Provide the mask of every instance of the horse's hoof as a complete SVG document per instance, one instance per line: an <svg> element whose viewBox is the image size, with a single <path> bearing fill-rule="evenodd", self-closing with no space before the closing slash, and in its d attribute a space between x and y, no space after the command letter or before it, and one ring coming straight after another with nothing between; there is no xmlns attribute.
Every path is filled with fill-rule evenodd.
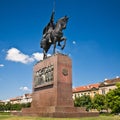
<svg viewBox="0 0 120 120"><path fill-rule="evenodd" d="M61 46L61 44L58 44L58 46Z"/></svg>

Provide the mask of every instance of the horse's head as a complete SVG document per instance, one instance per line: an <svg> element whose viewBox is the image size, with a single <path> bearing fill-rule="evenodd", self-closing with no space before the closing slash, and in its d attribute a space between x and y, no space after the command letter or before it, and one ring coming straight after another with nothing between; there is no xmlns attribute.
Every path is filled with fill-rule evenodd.
<svg viewBox="0 0 120 120"><path fill-rule="evenodd" d="M58 20L56 25L59 25L57 26L62 28L60 29L65 29L66 27L67 22L69 18L66 16L63 17Z"/></svg>

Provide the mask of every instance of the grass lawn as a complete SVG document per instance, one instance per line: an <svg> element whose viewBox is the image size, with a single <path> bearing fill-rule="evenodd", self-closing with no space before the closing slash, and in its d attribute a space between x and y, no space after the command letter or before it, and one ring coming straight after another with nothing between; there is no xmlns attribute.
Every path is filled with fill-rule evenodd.
<svg viewBox="0 0 120 120"><path fill-rule="evenodd" d="M86 117L82 118L48 118L34 117L25 117L19 116L5 115L0 115L0 120L120 120L120 116L104 116L94 117L84 118Z"/></svg>

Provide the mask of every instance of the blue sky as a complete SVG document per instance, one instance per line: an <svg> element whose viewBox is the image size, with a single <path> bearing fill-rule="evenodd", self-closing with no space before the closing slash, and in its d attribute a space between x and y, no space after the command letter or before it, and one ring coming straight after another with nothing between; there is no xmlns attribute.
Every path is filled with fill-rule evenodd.
<svg viewBox="0 0 120 120"><path fill-rule="evenodd" d="M120 76L120 0L56 0L55 11L55 21L56 21L65 15L69 15L69 20L67 26L68 27L64 30L64 34L67 38L67 43L65 48L62 53L69 55L72 60L72 67L73 87L95 83L103 81L106 78L110 79ZM0 0L0 100L14 97L19 96L32 91L32 74L33 66L41 57L42 50L39 45L42 37L42 31L45 26L49 21L50 17L53 7L53 0ZM52 46L48 53L52 55ZM57 47L58 52L59 51L60 47Z"/></svg>

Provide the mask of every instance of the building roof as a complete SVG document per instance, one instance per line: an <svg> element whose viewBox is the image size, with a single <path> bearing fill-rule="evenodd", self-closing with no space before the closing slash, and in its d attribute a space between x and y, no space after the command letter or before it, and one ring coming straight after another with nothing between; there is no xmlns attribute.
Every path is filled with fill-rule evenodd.
<svg viewBox="0 0 120 120"><path fill-rule="evenodd" d="M4 103L4 101L0 100L0 103Z"/></svg>
<svg viewBox="0 0 120 120"><path fill-rule="evenodd" d="M22 96L18 96L20 97L12 98L11 97L10 101L15 101L23 99L22 98Z"/></svg>
<svg viewBox="0 0 120 120"><path fill-rule="evenodd" d="M74 88L73 89L73 93L80 92L81 90L81 92L85 91L89 91L94 89L98 89L100 84L101 83L94 83L96 84L91 84L86 86L82 86Z"/></svg>
<svg viewBox="0 0 120 120"><path fill-rule="evenodd" d="M114 85L118 82L120 82L120 78L118 77L119 78L109 79L104 81L104 82L92 84L84 86L80 86L75 88L73 88L73 93L82 92L93 90L99 89L99 87L107 86Z"/></svg>
<svg viewBox="0 0 120 120"><path fill-rule="evenodd" d="M32 96L32 94L28 93L23 95L25 96L23 97L27 98L31 98Z"/></svg>
<svg viewBox="0 0 120 120"><path fill-rule="evenodd" d="M28 93L29 94L24 94L23 96L19 96L14 98L11 98L10 101L14 101L21 100L24 98L32 98L32 94Z"/></svg>
<svg viewBox="0 0 120 120"><path fill-rule="evenodd" d="M120 78L113 78L115 79L111 79L105 80L103 83L102 81L99 87L107 86L114 85L119 82L120 82Z"/></svg>

